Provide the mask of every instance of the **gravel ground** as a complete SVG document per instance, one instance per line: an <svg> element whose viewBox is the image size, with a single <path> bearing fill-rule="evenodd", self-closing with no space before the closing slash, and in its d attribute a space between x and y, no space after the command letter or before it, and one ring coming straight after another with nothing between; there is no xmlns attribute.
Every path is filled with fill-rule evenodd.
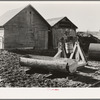
<svg viewBox="0 0 100 100"><path fill-rule="evenodd" d="M30 73L32 74L27 73L26 70L29 70L27 66L26 67L20 66L19 59L19 57L20 55L3 50L1 51L0 52L0 87L88 87L95 83L96 81L97 83L99 78L100 72L99 70L94 71L96 72L90 71L91 72L87 72L86 73L87 69L83 69L83 73L82 71L78 72L74 75L65 75L64 77L59 75L52 75L48 77L46 76L50 74ZM91 62L89 62L90 66L93 65ZM91 76L93 78L90 78ZM99 64L98 67L100 64L100 62ZM96 79L91 79L94 78ZM88 76L89 78L87 78Z"/></svg>

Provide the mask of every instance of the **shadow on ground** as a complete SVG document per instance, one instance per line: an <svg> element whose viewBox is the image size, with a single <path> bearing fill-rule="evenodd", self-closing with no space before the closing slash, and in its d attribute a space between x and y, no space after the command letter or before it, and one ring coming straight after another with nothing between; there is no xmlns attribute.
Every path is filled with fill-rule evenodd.
<svg viewBox="0 0 100 100"><path fill-rule="evenodd" d="M99 69L86 68L88 67L84 67L78 70L78 71L86 73L94 73Z"/></svg>

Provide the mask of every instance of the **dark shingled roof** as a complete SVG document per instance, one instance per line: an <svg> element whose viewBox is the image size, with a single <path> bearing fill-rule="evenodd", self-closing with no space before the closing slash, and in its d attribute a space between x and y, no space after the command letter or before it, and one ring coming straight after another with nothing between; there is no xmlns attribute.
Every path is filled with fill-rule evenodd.
<svg viewBox="0 0 100 100"><path fill-rule="evenodd" d="M55 18L47 19L47 21L52 27L58 23L65 18L76 28L79 28L74 24L66 17L57 17L59 18Z"/></svg>

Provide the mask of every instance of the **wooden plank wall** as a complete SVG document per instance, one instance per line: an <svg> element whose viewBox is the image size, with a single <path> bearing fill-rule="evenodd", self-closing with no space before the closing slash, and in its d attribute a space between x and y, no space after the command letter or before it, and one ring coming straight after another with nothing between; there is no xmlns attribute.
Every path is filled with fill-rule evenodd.
<svg viewBox="0 0 100 100"><path fill-rule="evenodd" d="M30 47L41 49L47 49L48 47L48 27L47 25L43 20L31 7L28 7L23 10L13 18L4 26L5 32L4 47L7 48L15 48Z"/></svg>

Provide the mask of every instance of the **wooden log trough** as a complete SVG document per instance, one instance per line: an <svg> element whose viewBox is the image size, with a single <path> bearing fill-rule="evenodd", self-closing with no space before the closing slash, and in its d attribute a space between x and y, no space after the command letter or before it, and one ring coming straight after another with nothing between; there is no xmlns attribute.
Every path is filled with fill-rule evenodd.
<svg viewBox="0 0 100 100"><path fill-rule="evenodd" d="M68 59L66 52L67 54L66 50L67 51L65 47L67 46L62 43L61 42L59 47L58 45L58 51L54 57L43 56L29 55L24 57L20 57L20 63L22 66L26 66L39 70L43 70L43 69L49 72L54 73L60 72L65 73L72 73L76 72L78 68L86 65L87 63L85 57L82 52L78 42L76 42L71 54L69 58ZM63 56L64 58L61 57L61 53L63 53Z"/></svg>
<svg viewBox="0 0 100 100"><path fill-rule="evenodd" d="M25 66L33 68L40 70L43 69L48 71L52 73L58 72L67 73L72 73L76 72L77 68L83 66L84 66L87 64L83 61L78 62L74 59L64 58L59 58L57 59L56 57L56 59L52 57L44 56L37 56L33 55L35 56L31 55L28 55L28 57L20 57L20 64L23 66Z"/></svg>

